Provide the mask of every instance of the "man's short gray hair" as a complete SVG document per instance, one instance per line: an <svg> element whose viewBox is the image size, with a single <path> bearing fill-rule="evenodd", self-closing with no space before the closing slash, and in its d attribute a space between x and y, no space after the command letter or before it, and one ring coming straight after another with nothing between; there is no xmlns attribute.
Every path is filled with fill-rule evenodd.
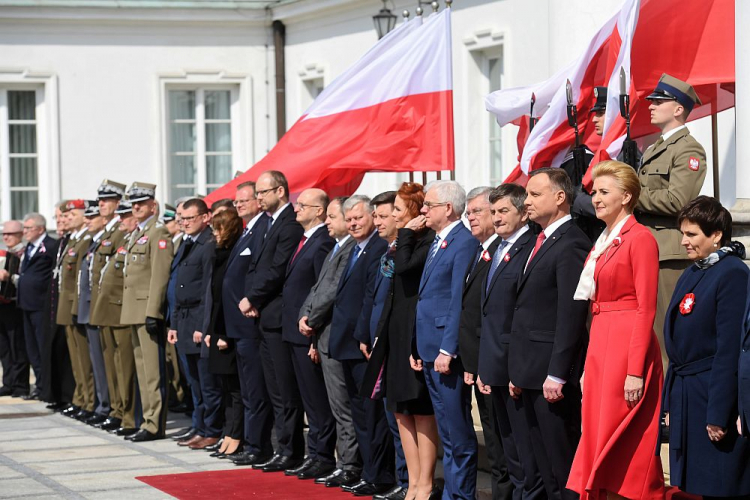
<svg viewBox="0 0 750 500"><path fill-rule="evenodd" d="M425 193L427 193L431 190L436 190L437 195L439 202L448 203L452 205L454 213L459 216L463 214L466 204L466 193L465 191L458 182L449 180L437 180L429 183L425 188Z"/></svg>
<svg viewBox="0 0 750 500"><path fill-rule="evenodd" d="M369 213L374 211L374 207L372 205L371 200L368 196L364 195L351 195L343 204L343 210L344 214L352 209L357 205L361 203L365 203L365 211Z"/></svg>
<svg viewBox="0 0 750 500"><path fill-rule="evenodd" d="M481 186L473 188L469 191L466 197L467 203L481 196L485 202L489 203L489 196L493 188L489 186Z"/></svg>
<svg viewBox="0 0 750 500"><path fill-rule="evenodd" d="M24 222L29 221L33 221L36 227L46 227L46 218L42 214L35 212L25 214L24 218Z"/></svg>

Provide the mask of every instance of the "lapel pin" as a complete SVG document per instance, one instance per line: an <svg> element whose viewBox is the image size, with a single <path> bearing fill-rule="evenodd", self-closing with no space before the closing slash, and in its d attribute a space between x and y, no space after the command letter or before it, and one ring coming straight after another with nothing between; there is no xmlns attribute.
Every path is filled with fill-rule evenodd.
<svg viewBox="0 0 750 500"><path fill-rule="evenodd" d="M485 249L482 253L482 259L487 262L491 261L491 257L488 251L486 250Z"/></svg>
<svg viewBox="0 0 750 500"><path fill-rule="evenodd" d="M443 240L440 246L441 249L443 249L447 248L448 244L446 240Z"/></svg>
<svg viewBox="0 0 750 500"><path fill-rule="evenodd" d="M687 293L683 298L680 304L679 308L681 315L686 315L690 314L693 310L695 305L695 295L692 293Z"/></svg>

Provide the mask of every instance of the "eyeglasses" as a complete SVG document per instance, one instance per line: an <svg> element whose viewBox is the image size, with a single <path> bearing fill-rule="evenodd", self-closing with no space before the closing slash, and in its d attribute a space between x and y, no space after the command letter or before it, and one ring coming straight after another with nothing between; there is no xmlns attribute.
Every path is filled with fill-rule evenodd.
<svg viewBox="0 0 750 500"><path fill-rule="evenodd" d="M430 210L435 207L448 205L448 202L434 202L436 203L426 201L422 203L425 206Z"/></svg>
<svg viewBox="0 0 750 500"><path fill-rule="evenodd" d="M317 205L309 205L299 202L298 202L294 204L295 207L300 210L303 210L307 208L322 208L321 206Z"/></svg>
<svg viewBox="0 0 750 500"><path fill-rule="evenodd" d="M181 218L181 222L186 223L184 222L190 223L197 219L197 218L201 217L206 214L204 213L193 216L182 216Z"/></svg>
<svg viewBox="0 0 750 500"><path fill-rule="evenodd" d="M23 226L22 231L30 231L34 229L39 226Z"/></svg>
<svg viewBox="0 0 750 500"><path fill-rule="evenodd" d="M466 210L465 215L467 218L471 216L472 215L477 216L481 214L485 210L482 208L476 208L470 211Z"/></svg>
<svg viewBox="0 0 750 500"><path fill-rule="evenodd" d="M255 200L257 198L252 198L248 199L237 199L232 202L233 206L236 206L243 205Z"/></svg>
<svg viewBox="0 0 750 500"><path fill-rule="evenodd" d="M266 194L279 188L281 186L276 186L268 189L256 191L256 197L265 196Z"/></svg>

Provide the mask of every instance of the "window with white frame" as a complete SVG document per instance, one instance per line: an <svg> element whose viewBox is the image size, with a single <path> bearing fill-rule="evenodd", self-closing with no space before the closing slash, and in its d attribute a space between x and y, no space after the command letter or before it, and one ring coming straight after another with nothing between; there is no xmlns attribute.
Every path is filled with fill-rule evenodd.
<svg viewBox="0 0 750 500"><path fill-rule="evenodd" d="M503 182L504 178L503 172L502 137L502 131L495 117L492 113L487 113L489 122L488 146L490 181L490 185L495 186ZM501 89L503 76L503 63L502 52L498 49L485 53L485 58L484 70L488 85L487 94Z"/></svg>
<svg viewBox="0 0 750 500"><path fill-rule="evenodd" d="M209 193L232 179L233 131L233 104L237 98L237 88L206 88L168 89L169 151L169 169L170 199L173 200L182 196Z"/></svg>
<svg viewBox="0 0 750 500"><path fill-rule="evenodd" d="M10 90L0 89L0 165L3 171L1 196L10 202L2 204L10 209L6 217L13 219L21 219L26 213L39 211L39 188L37 122L36 109L37 99L35 90Z"/></svg>

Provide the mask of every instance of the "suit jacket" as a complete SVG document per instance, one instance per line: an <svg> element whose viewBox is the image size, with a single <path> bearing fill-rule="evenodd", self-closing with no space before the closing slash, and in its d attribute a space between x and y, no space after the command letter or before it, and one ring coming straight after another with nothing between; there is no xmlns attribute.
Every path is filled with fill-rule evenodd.
<svg viewBox="0 0 750 500"><path fill-rule="evenodd" d="M113 252L106 256L106 261L99 272L99 279L91 286L97 288L96 299L94 303L92 294L92 306L90 323L99 326L121 326L121 318L124 284L124 271L127 258L127 247L128 235L118 230L111 236L112 245L101 244L94 259L104 258L104 252Z"/></svg>
<svg viewBox="0 0 750 500"><path fill-rule="evenodd" d="M745 263L737 257L727 256L707 269L690 266L679 279L667 311L664 329L665 346L670 361L664 387L663 411L670 413L670 473L671 483L690 493L723 497L747 495L750 491L750 442L737 436L736 425L738 410L738 377L737 372L741 338L745 321L744 311L747 301L749 271ZM707 423L727 429L727 435L718 443L711 442L706 435ZM692 293L694 297L689 313L685 314L682 307L687 295Z"/></svg>
<svg viewBox="0 0 750 500"><path fill-rule="evenodd" d="M478 371L479 348L482 331L482 319L481 302L485 279L491 265L491 260L495 253L500 242L500 238L495 238L488 248L486 255L480 243L477 248L482 250L479 258L474 254L470 260L466 269L462 300L462 309L459 330L459 350L465 371L476 375Z"/></svg>
<svg viewBox="0 0 750 500"><path fill-rule="evenodd" d="M257 334L257 319L244 317L238 306L245 294L245 288L248 283L247 279L248 271L253 258L260 250L267 229L269 216L262 213L253 226L235 245L230 254L222 284L222 293L221 298L227 337L237 339Z"/></svg>
<svg viewBox="0 0 750 500"><path fill-rule="evenodd" d="M273 225L268 229L259 251L252 260L247 273L245 289L245 296L260 313L259 323L262 328L282 330L282 292L288 264L297 248L304 231L297 221L293 207L290 203L279 215Z"/></svg>
<svg viewBox="0 0 750 500"><path fill-rule="evenodd" d="M177 330L178 342L178 348L185 354L200 354L202 343L198 345L193 341L193 332L198 331L205 333L206 317L210 312L210 304L206 309L206 292L211 283L215 245L215 241L210 227L206 227L195 239L191 246L189 242L184 241L179 252L173 262L176 274L175 289L175 309L173 310L170 324L172 328Z"/></svg>
<svg viewBox="0 0 750 500"><path fill-rule="evenodd" d="M40 299L47 295L56 262L56 257L59 242L50 236L45 236L40 247L26 265L22 263L17 286L17 304L20 309L30 311L42 311L44 301Z"/></svg>
<svg viewBox="0 0 750 500"><path fill-rule="evenodd" d="M173 254L171 237L163 224L157 221L156 217L152 217L141 230L137 229L131 236L126 248L128 253L124 272L123 303L121 321L122 325L135 325L144 324L147 317L158 319L164 319L164 304Z"/></svg>
<svg viewBox="0 0 750 500"><path fill-rule="evenodd" d="M687 254L681 243L681 234L677 225L677 215L686 204L699 195L707 172L705 150L690 134L687 129L682 129L657 146L652 145L644 152L639 173L639 177L642 188L636 212L637 220L651 230L658 243L660 251L660 261L682 259L687 259Z"/></svg>
<svg viewBox="0 0 750 500"><path fill-rule="evenodd" d="M462 296L466 276L467 264L474 255L477 241L463 223L459 223L450 232L441 244L432 260L424 269L420 284L416 323L416 344L418 357L428 362L434 362L441 350L453 355L460 355L459 343L459 328L461 316L462 301L458 298Z"/></svg>
<svg viewBox="0 0 750 500"><path fill-rule="evenodd" d="M361 339L369 339L369 320L372 307L372 299L381 257L387 248L387 243L375 233L362 251L349 274L345 272L351 255L357 250L357 246L352 247L344 264L344 271L338 285L336 297L334 304L329 343L330 356L337 360L358 360L364 358L358 346Z"/></svg>
<svg viewBox="0 0 750 500"><path fill-rule="evenodd" d="M87 231L78 238L70 238L62 256L62 263L60 269L59 280L59 290L58 305L56 319L57 324L62 326L74 324L73 316L77 315L78 289L78 272L86 250L91 241L91 236Z"/></svg>
<svg viewBox="0 0 750 500"><path fill-rule="evenodd" d="M526 230L508 250L506 260L501 261L487 289L487 274L482 282L482 292L480 301L481 313L481 336L478 359L478 374L484 384L506 388L510 379L508 372L508 355L513 317L516 304L517 285L529 256L534 247L535 237L531 230Z"/></svg>
<svg viewBox="0 0 750 500"><path fill-rule="evenodd" d="M324 226L320 226L308 239L288 266L282 294L282 311L283 317L282 334L283 340L300 345L310 345L311 339L302 335L299 331L298 322L300 310L310 291L317 282L319 275L328 255L335 244L335 240L328 235L328 229Z"/></svg>
<svg viewBox="0 0 750 500"><path fill-rule="evenodd" d="M747 437L750 436L750 280L748 280L748 286L747 295L748 299L744 316L745 320L742 335L742 340L738 371L739 379L738 383L739 403L739 413L742 423L743 435Z"/></svg>
<svg viewBox="0 0 750 500"><path fill-rule="evenodd" d="M312 339L314 343L317 342L318 348L323 354L329 354L329 344L332 316L338 288L347 264L347 260L356 241L350 235L334 255L332 250L328 254L322 266L316 283L310 291L300 309L298 320L307 315L308 325L316 331L316 336Z"/></svg>
<svg viewBox="0 0 750 500"><path fill-rule="evenodd" d="M588 301L577 301L573 299L585 261L591 246L590 240L570 219L549 236L519 278L516 308L513 319L509 352L509 374L514 385L524 389L541 390L544 382L548 375L563 379L569 384L578 384L587 340L586 321L588 310Z"/></svg>

